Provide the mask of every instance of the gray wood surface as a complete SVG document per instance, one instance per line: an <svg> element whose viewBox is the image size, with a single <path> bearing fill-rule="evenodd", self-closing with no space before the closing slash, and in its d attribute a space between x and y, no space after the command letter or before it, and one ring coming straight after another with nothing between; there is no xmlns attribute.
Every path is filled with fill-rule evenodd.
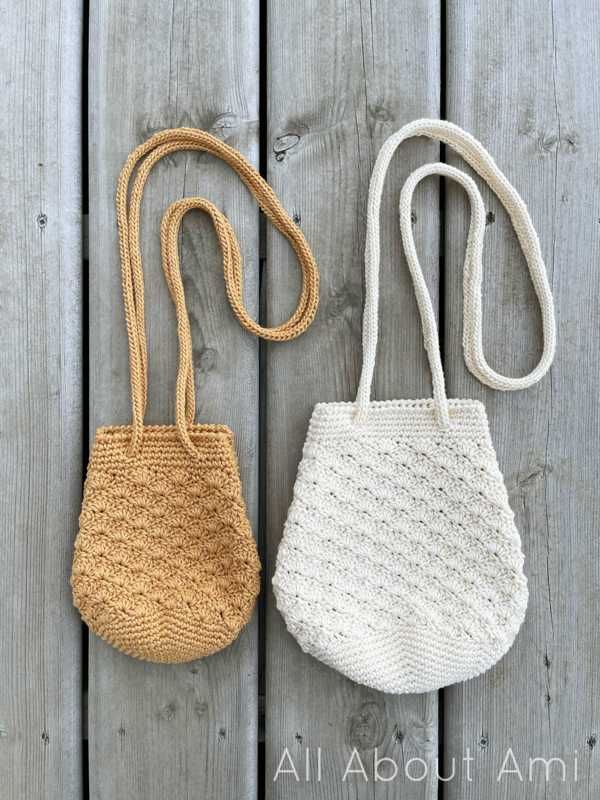
<svg viewBox="0 0 600 800"><path fill-rule="evenodd" d="M16 4L1 0L0 62L5 107L0 124L0 376L0 800L84 800L82 734L88 731L89 796L95 800L190 798L250 800L279 799L596 800L600 791L599 462L600 159L600 8L595 0L478 0L359 0L155 2L115 0L89 4L89 353L82 353L81 165L83 3L72 0ZM484 676L435 694L394 698L360 687L300 651L276 609L269 584L313 404L355 397L359 370L367 186L378 149L388 135L413 118L439 115L443 87L447 117L482 140L527 202L546 258L557 310L558 353L551 375L531 390L505 394L484 389L465 369L462 352L462 267L469 211L462 189L446 186L442 263L437 181L425 181L415 200L415 237L435 302L442 306L444 358L450 396L483 399L525 550L530 599L526 621L510 654ZM248 509L255 532L266 539L265 581L265 776L259 774L259 635L255 619L233 646L213 658L179 666L146 665L120 654L89 634L89 665L82 664L82 627L72 604L68 581L80 502L83 443L99 425L130 421L129 377L114 207L117 174L131 149L159 129L186 125L211 130L258 163L261 136L268 178L312 245L321 270L321 307L312 329L294 343L261 345L238 326L226 302L219 252L207 219L189 215L182 228L182 268L192 323L199 420L228 423L234 431ZM159 218L172 200L200 193L215 202L231 219L244 252L247 306L256 315L259 307L259 215L254 201L229 168L205 154L177 154L156 168L148 187L143 214L150 385L148 423L172 421L176 362L175 320L159 261ZM422 140L404 143L392 165L383 202L380 341L375 397L425 397L432 391L412 287L401 251L396 205L403 180L415 166L440 157L437 144ZM485 256L484 342L491 365L511 375L525 374L535 363L541 347L540 320L524 262L504 211L477 178L489 212ZM294 307L299 287L297 264L285 240L267 227L261 313L268 325L283 320ZM400 769L395 781L374 783L375 756L392 758ZM403 773L410 758L423 759L430 773L426 780L407 780ZM299 773L272 780L286 747ZM263 47L265 117L259 127L259 49ZM83 430L84 363L89 365L89 430ZM367 774L343 775L355 747ZM546 783L542 759L564 759L552 762ZM321 780L316 776L317 748L321 749ZM258 490L261 446L264 487ZM259 494L265 531L258 530ZM468 170L450 151L446 160Z"/></svg>
<svg viewBox="0 0 600 800"><path fill-rule="evenodd" d="M558 354L550 376L529 391L507 394L484 390L465 370L460 347L462 264L467 219L465 198L452 186L448 192L446 330L448 386L453 395L484 399L493 436L523 541L530 592L528 615L514 647L498 666L480 678L444 692L445 759L460 758L469 747L474 758L469 784L464 770L447 786L446 797L458 800L541 798L590 798L598 795L600 780L597 740L600 727L598 602L600 550L598 535L598 381L599 215L598 40L600 9L592 0L577 3L518 0L505 4L448 0L448 117L481 138L526 200L541 240L557 308ZM533 366L541 350L539 319L525 265L505 215L485 193L495 221L489 225L485 264L484 338L491 363L510 374L523 374ZM563 784L560 763L554 762L546 785L543 764L537 761L530 781L529 758L564 758L567 773ZM515 773L497 778L509 747L524 779ZM573 773L578 756L578 781Z"/></svg>
<svg viewBox="0 0 600 800"><path fill-rule="evenodd" d="M188 125L212 131L258 162L258 1L148 3L137 1L91 4L90 35L90 435L98 425L130 421L127 357L113 201L118 171L130 150L158 129ZM186 798L256 798L257 744L257 625L252 623L230 649L203 661L179 666L149 665L127 658L90 635L89 718L90 797L100 800ZM241 329L226 303L220 257L208 220L194 214L186 219L182 239L182 267L191 319L200 421L228 423L235 433L246 501L254 528L257 520L258 351L256 341ZM182 196L205 195L228 215L239 237L245 259L248 308L255 313L258 305L258 214L254 202L231 169L206 154L177 154L156 168L147 188L142 220L149 344L149 422L173 420L176 361L175 320L158 257L160 217L170 202Z"/></svg>
<svg viewBox="0 0 600 800"><path fill-rule="evenodd" d="M269 578L284 523L310 414L315 402L354 399L361 359L360 349L366 197L371 170L379 147L390 133L417 116L439 114L440 9L437 0L407 2L401 14L394 2L362 3L314 0L308 3L276 2L268 3L268 176L290 213L295 215L313 248L321 270L321 303L316 321L305 335L291 344L267 346L266 353L266 504ZM276 607L268 584L266 683L266 797L274 798L436 797L436 780L410 782L401 776L410 757L423 758L431 769L437 754L437 696L391 697L358 686L301 651L287 631ZM430 391L415 301L406 266L400 257L397 200L402 181L416 164L439 156L437 144L407 142L389 173L382 217L383 246L380 356L376 373L376 398L425 397ZM299 286L296 262L278 235L269 230L265 282L269 323L281 320L293 307ZM416 228L433 294L437 296L438 196L432 184L418 197ZM376 750L379 757L387 756L397 761L401 775L391 783L373 783L373 761ZM300 773L300 783L290 773L272 781L286 746ZM369 778L354 773L343 783L344 770L355 746ZM305 781L306 748L310 748L313 767L311 781ZM322 781L316 779L316 748L322 748Z"/></svg>
<svg viewBox="0 0 600 800"><path fill-rule="evenodd" d="M81 475L81 156L80 152L82 11L79 2L30 2L27 6L1 2L0 67L3 101L0 122L0 285L2 328L0 339L0 713L0 796L6 800L43 797L75 800L81 797L81 625L72 605L68 577L80 499Z"/></svg>

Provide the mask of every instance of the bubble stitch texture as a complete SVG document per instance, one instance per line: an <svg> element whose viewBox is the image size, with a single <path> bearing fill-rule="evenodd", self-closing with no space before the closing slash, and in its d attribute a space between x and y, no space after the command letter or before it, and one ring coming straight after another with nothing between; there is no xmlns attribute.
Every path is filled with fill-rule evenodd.
<svg viewBox="0 0 600 800"><path fill-rule="evenodd" d="M242 496L232 434L225 426L193 425L188 434L200 457L194 459L183 446L173 426L146 426L140 449L134 457L128 455L132 427L98 429L90 460L72 573L74 601L88 627L112 645L137 658L158 662L186 662L216 652L232 642L251 617L260 586L260 565Z"/></svg>

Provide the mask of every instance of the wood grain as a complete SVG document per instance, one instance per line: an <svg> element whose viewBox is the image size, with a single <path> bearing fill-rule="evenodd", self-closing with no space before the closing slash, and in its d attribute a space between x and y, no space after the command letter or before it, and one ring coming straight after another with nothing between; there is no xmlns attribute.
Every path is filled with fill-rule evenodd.
<svg viewBox="0 0 600 800"><path fill-rule="evenodd" d="M600 761L595 745L600 727L598 603L600 550L597 527L600 505L597 492L599 423L597 395L600 360L597 346L600 248L598 233L600 169L598 163L600 86L598 73L600 10L595 2L568 3L564 0L499 3L448 0L448 117L481 138L525 199L539 233L556 302L558 326L558 353L550 376L529 391L507 394L485 390L465 371L460 346L462 263L467 221L465 201L458 190L449 186L447 216L446 366L451 395L485 400L498 455L524 544L530 593L528 615L514 647L496 668L477 679L445 691L445 762L472 751L471 783L459 762L457 776L445 789L448 799L592 798L600 786ZM487 192L486 199L491 214L485 257L484 341L492 364L509 374L523 374L533 366L540 353L540 322L525 265L505 216ZM562 781L562 766L555 761L545 782L543 763L534 764L530 780L529 758L563 758L567 777ZM513 773L497 779L509 747L524 779Z"/></svg>
<svg viewBox="0 0 600 800"><path fill-rule="evenodd" d="M377 151L387 136L414 117L438 114L440 11L437 0L405 3L401 15L393 2L347 4L338 0L306 3L276 2L268 3L268 177L313 247L321 272L321 304L316 321L305 335L291 344L266 347L266 506L269 577L273 569L311 410L317 401L347 400L355 396L361 359L360 345L363 289L363 252L368 181ZM375 797L435 798L438 785L432 774L437 748L437 696L391 697L358 686L302 652L286 630L268 586L266 686L266 790L268 798ZM401 257L396 205L402 180L416 164L440 156L436 143L407 142L390 170L382 217L383 246L380 348L375 390L377 398L428 396L430 389L415 301L406 266ZM297 267L288 247L270 231L267 238L266 305L270 324L282 319L293 306L298 289ZM426 259L429 284L437 298L438 200L433 183L418 197L416 231ZM394 758L400 770L394 781L374 783L374 756ZM402 774L410 757L423 758L431 773L427 780L410 782ZM287 747L301 780L288 773L273 781ZM342 778L355 747L369 779L357 772ZM317 747L322 749L322 777L316 775ZM305 757L308 748L313 772L306 782ZM291 769L287 758L281 767ZM361 768L356 758L351 768Z"/></svg>
<svg viewBox="0 0 600 800"><path fill-rule="evenodd" d="M0 339L0 611L0 795L7 800L42 797L75 800L81 797L81 691L80 623L72 605L68 577L80 499L81 477L81 126L81 3L50 0L25 5L1 2L0 71L2 75L3 109L0 124L0 301L2 312L2 335Z"/></svg>
<svg viewBox="0 0 600 800"><path fill-rule="evenodd" d="M127 355L115 226L114 195L118 171L129 151L156 130L185 125L210 130L258 162L258 1L194 3L183 0L151 4L137 1L92 4L90 24L90 379L91 433L100 424L130 421ZM253 622L232 647L213 657L187 665L169 666L142 664L115 651L91 635L90 640L90 797L104 800L139 797L149 800L169 797L256 798L257 730L257 629ZM182 268L192 326L199 420L227 423L235 433L245 496L253 526L257 519L258 348L255 340L242 330L227 305L218 248L208 221L197 214L186 218L182 240ZM209 155L182 153L157 166L149 182L143 208L142 238L145 261L149 352L149 422L173 421L176 362L175 318L159 262L159 223L168 203L184 195L205 195L227 214L239 236L245 260L246 302L252 314L258 306L258 214L255 203L232 170Z"/></svg>
<svg viewBox="0 0 600 800"><path fill-rule="evenodd" d="M461 190L449 183L445 195L445 277L438 275L438 187L428 180L416 198L415 236L436 304L442 287L444 358L450 396L483 398L525 550L530 597L527 619L512 650L492 671L437 695L391 697L359 687L300 651L275 608L269 583L314 402L354 398L359 372L367 186L378 149L388 135L413 118L439 115L442 10L438 0L280 1L243 0L91 3L89 74L90 249L89 318L90 431L82 431L81 108L82 4L74 0L20 3L1 2L0 64L6 106L0 125L0 252L2 327L0 362L0 766L2 800L83 798L81 625L71 603L68 579L80 501L82 442L98 425L130 421L128 369L114 210L116 178L128 151L156 130L186 124L213 131L258 163L259 135L265 137L268 177L314 248L322 272L321 308L312 329L295 343L263 345L263 430L259 431L259 347L236 323L226 303L219 254L208 220L192 214L183 224L182 263L192 328L200 421L226 422L234 430L250 518L258 529L259 439L262 443L267 554L265 794L269 798L382 798L468 800L595 800L600 786L600 734L598 597L600 593L598 352L600 145L600 10L593 0L446 1L446 115L482 140L528 203L546 257L558 314L558 354L551 374L536 388L508 395L485 389L467 373L461 351L462 266L469 210ZM258 634L254 622L233 647L210 659L177 667L142 665L89 636L89 794L95 800L194 798L249 800L261 796L257 754ZM175 320L158 260L158 222L168 203L184 195L204 194L228 214L243 246L248 308L257 314L259 289L259 216L254 202L228 168L206 155L179 154L156 168L142 210L151 377L148 422L172 421L176 355ZM427 397L431 388L412 287L401 252L396 208L400 187L413 166L439 157L437 144L420 140L403 145L390 170L383 207L381 326L375 397ZM484 188L489 214L485 258L484 342L492 365L509 374L525 374L540 353L539 317L524 263L504 212ZM296 260L278 233L268 228L263 289L265 324L283 321L295 305L299 285ZM259 5L266 14L267 125L259 132ZM374 782L374 759L388 756L399 765L393 781ZM510 747L521 773L498 776ZM545 765L534 758L561 758L544 781Z"/></svg>

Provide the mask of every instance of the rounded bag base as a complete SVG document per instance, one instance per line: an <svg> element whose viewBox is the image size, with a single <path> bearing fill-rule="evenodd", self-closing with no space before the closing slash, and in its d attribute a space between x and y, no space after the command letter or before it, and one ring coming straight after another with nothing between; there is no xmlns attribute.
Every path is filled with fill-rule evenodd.
<svg viewBox="0 0 600 800"><path fill-rule="evenodd" d="M260 587L260 563L244 505L231 431L223 425L192 425L188 433L199 454L196 459L185 450L175 426L146 426L138 453L129 453L132 431L130 426L103 428L97 432L86 480L71 580L74 602L90 630L124 653L143 660L167 663L187 662L209 655L229 645L250 619Z"/></svg>
<svg viewBox="0 0 600 800"><path fill-rule="evenodd" d="M456 637L449 640L447 634L435 628L432 624L420 626L400 623L390 630L365 630L352 637L334 637L326 632L304 629L301 622L294 624L293 618L278 602L278 608L286 619L288 629L303 650L358 684L389 694L415 694L433 691L476 677L489 669L509 650L515 638L511 635L502 641L490 640L486 645L479 641L475 647L469 637Z"/></svg>

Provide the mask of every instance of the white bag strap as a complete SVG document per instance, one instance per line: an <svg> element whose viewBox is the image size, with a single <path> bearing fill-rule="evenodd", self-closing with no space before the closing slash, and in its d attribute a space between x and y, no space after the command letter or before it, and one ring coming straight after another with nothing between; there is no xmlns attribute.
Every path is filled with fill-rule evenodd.
<svg viewBox="0 0 600 800"><path fill-rule="evenodd" d="M503 376L492 369L485 359L482 342L482 305L481 298L483 241L486 224L484 202L478 189L470 176L444 163L429 164L415 170L406 181L400 196L400 223L403 245L413 281L423 329L424 341L432 374L433 393L440 425L449 426L449 413L435 316L415 247L411 221L412 196L418 183L429 174L440 174L455 180L464 187L470 199L471 218L464 265L464 310L463 343L465 361L472 374L491 388L508 391L528 388L540 380L548 370L554 358L556 340L553 300L537 235L524 202L484 147L472 136L454 124L444 121L423 119L407 124L387 139L379 152L371 178L368 201L365 258L365 281L366 293L363 317L363 363L356 401L358 417L363 417L368 412L377 347L380 244L380 210L383 186L389 164L398 146L412 136L425 136L442 141L457 151L494 191L509 215L525 258L541 311L543 335L543 351L538 364L528 375L518 378Z"/></svg>

